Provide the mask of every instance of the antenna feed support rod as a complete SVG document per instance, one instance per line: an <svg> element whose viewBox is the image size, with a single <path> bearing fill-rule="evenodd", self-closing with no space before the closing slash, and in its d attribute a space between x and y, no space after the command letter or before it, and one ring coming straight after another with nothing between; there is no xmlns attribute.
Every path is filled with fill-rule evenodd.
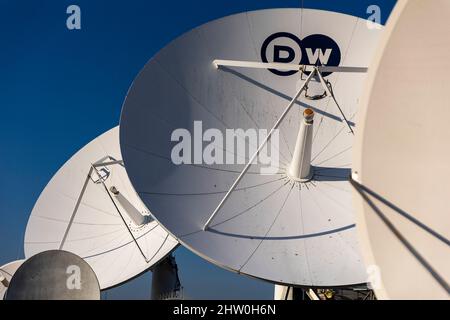
<svg viewBox="0 0 450 320"><path fill-rule="evenodd" d="M239 183L266 144L274 132L279 126L286 116L301 94L306 88L311 79L315 76L317 72L317 68L314 68L302 85L291 100L270 131L246 165L242 171L232 185L224 197L215 209L211 215L208 219L203 227L203 231L207 231L210 224L216 215Z"/></svg>

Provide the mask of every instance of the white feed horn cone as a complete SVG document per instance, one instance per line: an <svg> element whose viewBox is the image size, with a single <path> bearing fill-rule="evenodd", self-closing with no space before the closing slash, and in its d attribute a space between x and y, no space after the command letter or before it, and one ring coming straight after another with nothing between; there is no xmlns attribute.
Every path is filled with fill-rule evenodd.
<svg viewBox="0 0 450 320"><path fill-rule="evenodd" d="M115 197L122 208L133 222L136 226L141 226L147 223L148 221L148 216L144 215L137 209L135 207L118 189L115 185L110 188L110 191L114 196Z"/></svg>
<svg viewBox="0 0 450 320"><path fill-rule="evenodd" d="M310 180L312 176L311 159L312 142L313 130L313 125L314 111L308 108L304 110L303 114L303 118L301 122L291 163L288 168L287 175L293 180L301 182L305 182Z"/></svg>

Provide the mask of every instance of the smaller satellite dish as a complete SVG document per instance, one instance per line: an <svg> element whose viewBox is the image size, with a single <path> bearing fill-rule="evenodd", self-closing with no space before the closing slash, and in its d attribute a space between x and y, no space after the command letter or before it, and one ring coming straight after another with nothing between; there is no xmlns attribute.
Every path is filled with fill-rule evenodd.
<svg viewBox="0 0 450 320"><path fill-rule="evenodd" d="M4 265L4 266L0 267L0 300L2 300L9 286L11 279L16 271L21 266L24 261L25 260L17 260L12 262L11 262Z"/></svg>
<svg viewBox="0 0 450 320"><path fill-rule="evenodd" d="M366 263L370 269L372 285L379 299L450 299L450 221L449 217L450 173L450 132L448 122L450 115L450 103L446 94L450 91L449 72L450 43L447 38L450 33L450 0L423 1L419 0L402 1L397 3L386 28L386 33L369 73L368 83L362 104L363 109L353 157L353 169L354 203L358 218L357 223Z"/></svg>
<svg viewBox="0 0 450 320"><path fill-rule="evenodd" d="M38 254L28 259L20 266L11 279L6 295L5 300L100 300L100 289L97 277L88 263L78 256L70 252L59 250L50 250Z"/></svg>
<svg viewBox="0 0 450 320"><path fill-rule="evenodd" d="M134 190L123 165L119 144L119 128L115 127L90 142L69 159L57 172L42 192L33 209L27 225L24 246L25 256L29 257L44 251L58 249L75 253L87 261L96 273L102 290L121 284L141 274L163 259L178 246L178 242L165 231L153 218Z"/></svg>

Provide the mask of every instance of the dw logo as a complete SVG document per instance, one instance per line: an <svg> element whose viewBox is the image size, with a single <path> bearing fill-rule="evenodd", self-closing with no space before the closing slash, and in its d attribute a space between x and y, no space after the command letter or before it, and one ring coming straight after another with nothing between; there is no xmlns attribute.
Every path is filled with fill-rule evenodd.
<svg viewBox="0 0 450 320"><path fill-rule="evenodd" d="M279 32L271 35L263 42L261 49L261 58L263 62L288 63L311 65L318 65L339 66L341 59L341 54L338 44L331 38L322 34L315 34L307 36L302 40L293 34L286 32ZM284 71L269 69L273 73L280 76L291 76L299 71ZM331 73L324 73L323 76L329 75Z"/></svg>

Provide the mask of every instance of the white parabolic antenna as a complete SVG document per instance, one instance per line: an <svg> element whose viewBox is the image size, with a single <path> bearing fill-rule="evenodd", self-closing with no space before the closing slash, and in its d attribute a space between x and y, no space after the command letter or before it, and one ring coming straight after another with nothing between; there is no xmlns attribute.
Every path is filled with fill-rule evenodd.
<svg viewBox="0 0 450 320"><path fill-rule="evenodd" d="M8 287L12 277L17 270L22 264L25 260L17 260L12 262L11 262L4 265L0 267L0 300L2 300Z"/></svg>
<svg viewBox="0 0 450 320"><path fill-rule="evenodd" d="M137 192L158 221L190 249L211 262L234 271L274 282L305 286L335 286L365 283L367 279L358 248L348 178L350 174L354 119L365 75L363 71L370 61L380 33L379 29L368 29L366 21L352 16L319 10L273 9L237 14L205 24L180 37L159 52L144 68L131 86L122 111L120 141L126 169ZM273 165L262 164L260 151L258 161L246 166L258 146L262 146L265 138L251 139L265 130L266 137L271 128L275 128L266 147ZM353 72L326 73L339 68L310 67L308 72L301 72L299 64L338 66L349 66L338 70ZM182 142L191 142L190 147L179 153ZM330 90L335 94L341 109L333 101ZM240 153L239 143L249 152ZM175 158L182 155L182 164ZM208 154L215 157L211 162Z"/></svg>
<svg viewBox="0 0 450 320"><path fill-rule="evenodd" d="M367 264L372 266L372 281L378 298L409 299L450 299L450 221L449 217L450 173L450 131L448 123L450 116L450 103L446 95L450 90L448 78L450 71L450 22L450 2L446 0L428 1L399 1L391 16L368 79L354 154L353 184L355 188L354 196L359 228Z"/></svg>
<svg viewBox="0 0 450 320"><path fill-rule="evenodd" d="M27 225L25 239L25 256L29 257L46 250L60 249L77 254L88 262L97 275L102 290L122 283L144 272L169 254L179 244L151 216L149 211L138 197L128 179L121 157L119 143L119 128L116 127L93 140L78 152L60 168L41 194L33 209Z"/></svg>

